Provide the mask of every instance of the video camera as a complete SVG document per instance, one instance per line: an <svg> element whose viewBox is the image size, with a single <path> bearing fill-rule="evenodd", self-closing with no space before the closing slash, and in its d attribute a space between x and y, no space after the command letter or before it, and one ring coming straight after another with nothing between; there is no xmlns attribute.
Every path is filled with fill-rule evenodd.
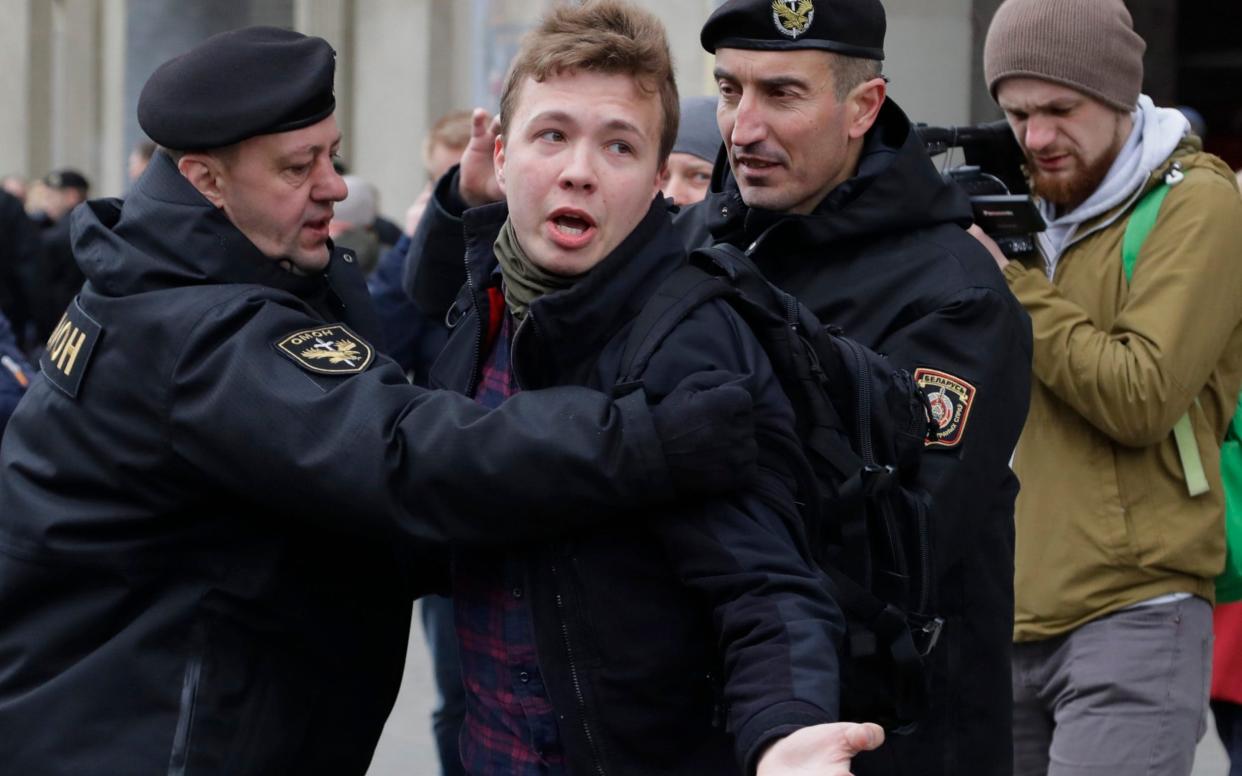
<svg viewBox="0 0 1242 776"><path fill-rule="evenodd" d="M995 240L1005 255L1010 258L1019 258L1036 252L1035 234L1046 229L1046 223L1031 198L1022 171L1024 157L1007 122L1000 120L975 126L953 127L934 127L919 123L915 128L929 155L934 157L955 148L963 149L965 163L945 170L944 177L962 187L970 197L976 223Z"/></svg>

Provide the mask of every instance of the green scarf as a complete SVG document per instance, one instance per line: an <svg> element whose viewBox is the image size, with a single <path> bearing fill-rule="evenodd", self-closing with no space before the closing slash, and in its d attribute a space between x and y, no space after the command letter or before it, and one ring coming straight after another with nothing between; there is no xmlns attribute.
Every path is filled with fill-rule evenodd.
<svg viewBox="0 0 1242 776"><path fill-rule="evenodd" d="M507 306L516 320L520 321L524 319L532 302L542 295L571 287L579 279L575 277L565 277L547 272L531 262L519 244L511 222L507 218L494 245L494 251L499 263L504 281L504 293Z"/></svg>

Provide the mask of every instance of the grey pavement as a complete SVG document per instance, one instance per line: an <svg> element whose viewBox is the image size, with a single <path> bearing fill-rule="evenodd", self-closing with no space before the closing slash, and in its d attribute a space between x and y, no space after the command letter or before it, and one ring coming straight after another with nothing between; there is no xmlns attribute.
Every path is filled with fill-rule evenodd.
<svg viewBox="0 0 1242 776"><path fill-rule="evenodd" d="M368 776L440 776L429 718L435 694L429 655L426 648L419 619L414 618L406 669L400 693L375 753ZM1209 715L1209 730L1199 745L1192 776L1227 776L1228 766L1224 750L1217 737Z"/></svg>

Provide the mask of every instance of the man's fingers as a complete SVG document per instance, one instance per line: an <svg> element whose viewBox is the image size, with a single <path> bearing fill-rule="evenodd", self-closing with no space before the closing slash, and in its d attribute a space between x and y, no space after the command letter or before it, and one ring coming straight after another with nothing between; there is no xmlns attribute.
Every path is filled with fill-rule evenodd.
<svg viewBox="0 0 1242 776"><path fill-rule="evenodd" d="M862 752L874 750L883 744L885 737L883 729L879 725L872 723L861 723L853 726L846 734L846 742L852 751L850 756Z"/></svg>
<svg viewBox="0 0 1242 776"><path fill-rule="evenodd" d="M475 108L472 113L471 122L471 139L482 138L488 134L492 118L489 112L482 108Z"/></svg>

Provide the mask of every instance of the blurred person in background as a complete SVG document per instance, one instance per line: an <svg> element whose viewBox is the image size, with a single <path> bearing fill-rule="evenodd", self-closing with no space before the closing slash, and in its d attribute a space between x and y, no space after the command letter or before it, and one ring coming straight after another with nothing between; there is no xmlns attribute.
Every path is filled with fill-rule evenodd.
<svg viewBox="0 0 1242 776"><path fill-rule="evenodd" d="M419 223L436 184L450 168L458 163L471 135L472 111L456 110L442 115L433 125L423 143L423 160L427 181L415 201L406 211L404 234L411 237Z"/></svg>
<svg viewBox="0 0 1242 776"><path fill-rule="evenodd" d="M69 213L89 197L90 182L77 170L63 169L51 173L43 179L48 188L48 196L43 213L45 218L41 235L41 250L35 274L33 314L36 342L43 342L48 338L69 303L81 288L85 278L73 254Z"/></svg>
<svg viewBox="0 0 1242 776"><path fill-rule="evenodd" d="M722 144L716 117L718 98L714 96L683 97L680 106L681 118L677 136L661 184L662 192L676 204L683 207L700 201L706 196L711 182L713 166Z"/></svg>
<svg viewBox="0 0 1242 776"><path fill-rule="evenodd" d="M147 167L157 148L156 144L149 140L143 140L138 142L130 152L127 158L127 178L130 185L137 181Z"/></svg>
<svg viewBox="0 0 1242 776"><path fill-rule="evenodd" d="M27 362L19 346L6 317L0 312L0 439L2 439L8 420L36 374Z"/></svg>
<svg viewBox="0 0 1242 776"><path fill-rule="evenodd" d="M18 345L24 352L30 352L36 341L31 317L35 287L35 275L41 250L40 231L27 215L20 200L5 191L0 191L0 313L7 317Z"/></svg>
<svg viewBox="0 0 1242 776"><path fill-rule="evenodd" d="M0 179L0 189L14 197L24 204L27 193L27 184L24 177L14 174L9 174Z"/></svg>
<svg viewBox="0 0 1242 776"><path fill-rule="evenodd" d="M377 193L374 185L357 175L348 174L343 176L348 193L345 199L336 205L332 220L329 225L329 235L337 246L351 250L364 275L368 275L377 267L380 251L380 244L374 226L377 215Z"/></svg>

